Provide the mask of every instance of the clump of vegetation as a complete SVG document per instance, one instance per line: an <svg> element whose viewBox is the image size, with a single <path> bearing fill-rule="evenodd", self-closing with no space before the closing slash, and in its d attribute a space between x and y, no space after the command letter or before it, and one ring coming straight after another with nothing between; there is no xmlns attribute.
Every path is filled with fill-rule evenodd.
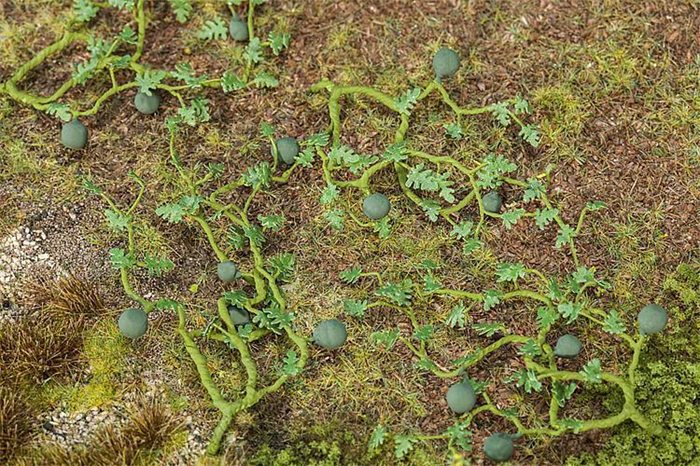
<svg viewBox="0 0 700 466"><path fill-rule="evenodd" d="M34 427L33 410L23 394L22 390L17 389L14 385L5 385L0 382L0 456L4 461L8 461L19 455L22 450L30 441L34 432ZM4 371L7 366L2 366Z"/></svg>
<svg viewBox="0 0 700 466"><path fill-rule="evenodd" d="M700 456L700 369L700 343L697 336L700 331L700 264L696 262L679 266L676 273L664 281L664 300L669 302L668 308L673 316L672 324L668 331L648 338L647 350L635 374L635 396L641 409L650 421L662 427L664 435L656 435L633 424L620 424L613 430L612 435L599 451L568 458L566 464L570 466L613 466L623 464L642 464L656 466L676 464L693 464ZM614 409L624 404L624 395L612 390L607 395L608 405Z"/></svg>
<svg viewBox="0 0 700 466"><path fill-rule="evenodd" d="M41 448L32 452L32 459L26 464L70 464L82 466L102 465L106 466L114 465L150 464L156 461L167 443L177 434L183 430L183 420L165 404L153 396L141 395L137 400L129 405L129 417L124 425L119 427L107 426L98 430L88 438L88 442L70 447L52 446Z"/></svg>
<svg viewBox="0 0 700 466"><path fill-rule="evenodd" d="M63 377L80 369L80 357L82 345L82 334L86 321L82 316L57 315L46 312L36 312L16 322L5 322L0 325L0 364L4 368L0 374L0 380L11 380L35 384L39 384L53 377Z"/></svg>
<svg viewBox="0 0 700 466"><path fill-rule="evenodd" d="M248 41L243 54L243 69L237 72L230 70L215 78L197 74L190 63L184 62L177 64L174 70L157 69L141 61L146 46L147 14L144 0L124 0L107 2L75 1L73 15L61 37L38 52L0 85L0 94L5 94L15 101L57 117L64 122L60 139L65 147L76 150L86 148L88 141L88 131L80 118L96 114L107 100L120 93L137 89L134 104L138 111L144 114L154 114L160 106L161 92L169 94L181 104L173 119L193 126L209 119L208 100L197 94L188 103L183 96L184 91L198 92L204 88L218 88L228 93L252 87L263 88L277 86L278 80L267 71L257 71L258 66L264 59L266 47L276 56L289 46L290 36L283 32L271 31L266 41L256 36L254 26L254 6L264 3L259 0L246 0L247 22L242 22L235 13L230 26L230 33L237 40ZM71 76L50 95L38 95L21 89L20 85L33 70L76 44L85 44L90 56L86 61L75 64ZM112 8L131 13L131 19L136 25L127 24L113 37L100 36L88 27L97 20L100 10ZM66 98L71 91L105 75L109 77L111 87L95 98L89 108L80 109ZM228 33L225 23L219 16L206 21L196 35L202 41L226 40ZM189 0L180 0L171 4L179 22L184 23L190 19L194 8ZM244 4L242 0L229 3L231 7ZM123 78L130 74L128 81Z"/></svg>
<svg viewBox="0 0 700 466"><path fill-rule="evenodd" d="M430 221L441 219L452 225L452 236L461 243L465 257L485 248L480 236L487 218L500 219L507 230L530 217L541 230L553 225L558 229L553 247L567 250L575 267L563 276L551 276L518 262L499 262L495 268L494 285L481 290L459 289L444 285L436 273L438 264L426 264L418 277L408 276L389 282L380 271L365 271L357 264L343 272L340 278L352 285L369 276L378 279L371 299L344 301L346 313L361 320L372 309L390 309L405 314L411 329L394 328L373 333L369 338L386 351L401 343L415 355L417 369L442 379L467 378L471 383L451 383L446 401L453 412L461 413L458 420L443 433L430 435L413 432L393 432L386 426L378 425L369 442L373 450L393 438L397 460L405 457L418 442L445 441L451 454L458 455L471 450L471 427L475 418L486 413L510 422L515 432L495 434L484 444L487 457L504 462L514 454L513 439L521 436L550 437L612 427L630 420L649 432L661 431L640 409L635 393L636 375L647 332L630 330L619 313L595 302L612 287L593 270L582 263L574 241L583 227L586 214L605 208L603 202L589 202L571 225L562 218L560 208L547 192L551 168L522 182L511 175L518 167L502 155L489 154L484 159L464 162L448 155L433 155L415 147L409 138L412 115L419 103L435 92L458 119L467 115L492 114L500 125L507 126L515 122L524 141L536 147L539 143L539 131L522 120L531 112L528 102L521 98L474 108L463 108L453 101L439 79L459 67L436 69L436 78L423 89L415 88L395 98L373 88L358 86L338 86L324 80L314 88L330 91L331 148L318 150L327 187L320 201L326 205L340 203L339 188L351 188L369 194L373 177L386 170L394 173L405 198L422 209ZM351 147L341 144L341 99L345 96L366 96L396 113L401 121L391 144L379 155L357 154ZM538 405L541 395L550 399L548 412L540 420L527 416L529 426L523 420L527 411L524 405L505 410L492 401L487 388L492 381L475 380L468 371L498 350L513 345L523 360L522 367L501 381ZM632 353L625 375L618 375L614 367L608 371L599 357L583 362L579 372L561 368L556 357L571 358L580 354L582 344L574 335L566 334L553 349L550 332L575 325L610 334ZM577 388L610 383L624 394L624 403L611 414L587 420L562 415ZM487 340L453 361L441 361L430 355L437 332L449 332L453 328L468 329ZM529 309L538 330L529 336L510 330L503 321L477 321L470 311L476 307L486 312L503 306L515 301ZM451 302L452 310L444 321L436 321L428 314L416 312L437 300ZM501 212L503 205L499 190L503 185L521 193L520 206ZM342 229L344 210L335 208L326 215L332 227ZM383 218L373 226L382 239L391 233L387 218ZM468 181L463 186L450 178L455 174ZM349 171L353 177L340 177L341 169ZM656 329L656 319L649 323L649 330Z"/></svg>
<svg viewBox="0 0 700 466"><path fill-rule="evenodd" d="M44 275L39 275L37 279L27 284L28 296L28 306L33 307L44 307L49 309L51 313L56 313L76 316L95 317L105 314L105 303L99 290L95 285L76 275L68 274L55 279Z"/></svg>
<svg viewBox="0 0 700 466"><path fill-rule="evenodd" d="M264 256L262 247L265 241L265 232L280 230L285 218L275 214L252 217L250 211L253 200L272 187L273 183L286 183L294 171L310 164L317 146L327 145L328 137L324 134L315 135L300 143L302 149L284 172L277 174L278 160L274 156L272 165L266 161L250 167L237 179L212 187L224 170L220 165L211 165L202 172L201 167L187 168L181 163L176 150L176 138L181 124L175 121L170 127L170 161L179 175L174 200L157 208L155 213L169 223L187 222L199 226L218 262L217 274L223 286L213 312L170 297L147 301L132 285L136 269L145 269L151 276L159 276L172 270L175 264L166 257L149 257L137 250L134 238L137 226L133 216L144 195L146 183L135 174L131 175L139 189L131 205L123 209L100 187L86 178L85 189L103 198L107 206L105 217L111 229L124 236L126 247L110 249L111 264L118 271L125 294L138 304L138 311L126 310L118 322L124 335L133 338L143 335L147 330L147 315L155 310L174 312L178 320L178 332L208 394L221 417L207 448L207 454L216 454L229 427L235 416L281 388L288 379L297 375L303 370L309 357L308 339L300 334L294 327L295 312L287 302L281 284L291 278L294 262L293 256L284 253L271 257ZM244 393L231 401L224 396L225 390L217 386L200 345L204 339L221 344L238 354L247 379ZM255 342L256 349L268 342L280 345L281 338L290 345L281 364L263 373L251 345ZM339 340L337 324L322 334L328 347L334 347ZM225 201L233 191L248 193L242 206ZM264 123L261 127L261 136L274 143L274 127ZM202 323L202 316L208 321L205 327L190 329L192 322Z"/></svg>

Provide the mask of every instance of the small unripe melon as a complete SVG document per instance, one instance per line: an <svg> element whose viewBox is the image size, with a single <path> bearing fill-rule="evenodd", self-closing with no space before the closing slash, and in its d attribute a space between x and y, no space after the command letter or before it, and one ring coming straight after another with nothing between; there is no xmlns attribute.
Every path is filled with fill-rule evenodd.
<svg viewBox="0 0 700 466"><path fill-rule="evenodd" d="M242 21L240 17L234 15L230 22L229 29L230 34L233 39L237 41L247 41L249 38L248 28L246 22Z"/></svg>
<svg viewBox="0 0 700 466"><path fill-rule="evenodd" d="M454 384L448 389L446 396L446 400L449 407L454 413L461 414L472 410L476 402L476 397L472 384L466 381L462 381Z"/></svg>
<svg viewBox="0 0 700 466"><path fill-rule="evenodd" d="M504 462L510 460L514 451L514 447L512 439L510 435L502 433L494 433L486 439L483 446L483 450L486 456L491 460L495 462Z"/></svg>
<svg viewBox="0 0 700 466"><path fill-rule="evenodd" d="M491 191L483 196L482 199L483 206L485 211L492 213L497 213L500 211L502 204L502 199L500 195L497 191Z"/></svg>
<svg viewBox="0 0 700 466"><path fill-rule="evenodd" d="M363 211L366 216L373 220L379 220L387 215L391 206L389 199L384 194L376 193L365 198L363 202Z"/></svg>
<svg viewBox="0 0 700 466"><path fill-rule="evenodd" d="M336 319L331 319L320 322L313 331L313 342L319 346L328 349L334 349L338 348L344 344L347 338L347 331L344 323Z"/></svg>
<svg viewBox="0 0 700 466"><path fill-rule="evenodd" d="M433 58L433 67L436 77L440 79L453 76L459 68L460 64L460 59L458 54L454 50L444 47L437 51Z"/></svg>
<svg viewBox="0 0 700 466"><path fill-rule="evenodd" d="M231 282L239 278L240 274L238 269L235 263L231 261L226 261L218 264L217 268L217 272L219 279L225 282Z"/></svg>
<svg viewBox="0 0 700 466"><path fill-rule="evenodd" d="M134 99L134 103L136 108L140 113L149 115L155 113L158 109L161 101L160 96L156 91L152 91L150 96L144 93L140 92L137 93Z"/></svg>
<svg viewBox="0 0 700 466"><path fill-rule="evenodd" d="M244 325L250 323L250 316L248 311L244 309L234 306L229 306L228 309L230 318L235 326Z"/></svg>
<svg viewBox="0 0 700 466"><path fill-rule="evenodd" d="M559 357L566 358L574 358L579 355L579 354L582 349L582 344L579 339L575 336L570 334L565 334L558 339L554 351L555 355Z"/></svg>
<svg viewBox="0 0 700 466"><path fill-rule="evenodd" d="M642 308L638 315L639 332L644 335L649 334L653 334L661 332L666 326L668 319L668 313L664 308L657 304L649 304Z"/></svg>
<svg viewBox="0 0 700 466"><path fill-rule="evenodd" d="M84 124L76 119L74 119L69 122L63 124L61 131L61 141L64 146L73 149L82 149L87 145L88 137L88 131Z"/></svg>
<svg viewBox="0 0 700 466"><path fill-rule="evenodd" d="M279 158L285 163L289 165L293 164L297 155L298 155L300 149L298 143L296 139L292 137L283 137L276 140L275 144Z"/></svg>
<svg viewBox="0 0 700 466"><path fill-rule="evenodd" d="M118 326L120 331L124 336L132 339L136 339L142 336L146 333L148 325L148 317L145 311L139 308L133 308L123 311L118 320Z"/></svg>

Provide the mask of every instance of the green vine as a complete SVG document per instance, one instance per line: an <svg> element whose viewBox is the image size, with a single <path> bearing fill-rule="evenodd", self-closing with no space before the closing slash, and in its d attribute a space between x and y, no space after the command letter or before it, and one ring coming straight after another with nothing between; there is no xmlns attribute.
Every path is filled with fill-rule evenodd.
<svg viewBox="0 0 700 466"><path fill-rule="evenodd" d="M253 199L276 183L286 183L293 172L305 163L303 156L277 176L278 158L271 125L263 125L263 134L273 145L273 163L263 162L250 168L238 179L214 188L208 186L220 177L224 167L210 164L201 174L201 167L185 168L179 159L175 144L177 125L170 130L170 159L179 176L180 191L175 202L158 207L155 212L168 222L195 225L202 230L218 263L248 255L252 260L250 268L240 273L241 289L226 290L216 301L216 313L212 314L174 299L147 300L135 290L132 282L137 268L146 269L150 275L158 276L175 266L168 258L140 257L136 246L134 214L142 199L145 189L145 181L131 173L139 188L137 196L129 208L120 208L106 192L88 179L83 183L87 190L102 197L107 205L105 215L112 230L125 236L127 247L110 249L111 264L118 270L125 293L147 313L157 310L171 310L178 316L178 332L206 390L214 406L220 411L221 417L207 448L207 453L213 455L219 451L223 438L236 414L251 407L268 394L276 392L291 377L301 373L309 357L308 340L297 333L293 325L295 313L290 307L279 284L287 279L294 265L293 256L285 254L266 259L263 253L264 231L281 229L284 219L280 215L258 216L256 223L250 216L249 209ZM235 401L227 400L213 379L206 359L197 342L203 339L223 343L237 353L246 373L247 379L243 396ZM268 385L259 384L260 370L250 350L250 343L274 336L285 336L294 348L287 351L280 374ZM229 314L232 307L246 309L252 318L250 323L236 325ZM209 318L205 327L193 330L188 329L188 312ZM324 135L317 135L301 143L307 154L313 152L316 145L328 143ZM236 191L249 190L243 206L221 200ZM228 226L227 243L221 242L218 232ZM214 229L212 221L222 224L220 229ZM254 294L248 295L245 289L254 289Z"/></svg>
<svg viewBox="0 0 700 466"><path fill-rule="evenodd" d="M84 116L95 115L107 100L124 91L134 88L149 96L155 91L163 91L175 97L180 105L176 119L192 125L209 120L208 101L198 95L188 104L183 95L183 91L207 88L218 88L228 93L252 87L273 87L278 85L278 80L267 71L256 71L256 67L264 60L264 48L268 48L277 56L289 45L290 36L285 33L271 32L266 41L256 36L254 25L254 7L265 2L258 0L246 1L248 37L244 53L245 66L240 75L228 70L219 78L211 78L205 75L197 75L190 64L185 62L178 64L174 70L159 70L141 62L146 42L147 16L143 0L110 0L106 3L80 0L74 2L74 13L61 37L40 51L20 67L4 82L0 84L0 93L20 103L57 117L65 122ZM71 76L50 95L38 95L22 89L20 85L29 73L53 56L59 54L78 42L85 44L90 54L89 59L76 65ZM113 38L103 38L92 35L86 28L102 9L110 7L131 12L133 19ZM110 77L111 86L95 99L89 107L81 109L65 102L66 93L105 73ZM220 16L205 22L196 37L206 41L227 39L228 29ZM171 2L178 19L182 23L189 19L193 7L187 1ZM242 1L229 2L231 12L236 15L234 6L242 5Z"/></svg>
<svg viewBox="0 0 700 466"><path fill-rule="evenodd" d="M453 156L429 154L413 146L408 137L412 112L422 101L435 94L455 115L458 123L444 126L448 137L461 137L462 117L491 113L503 127L515 123L522 139L537 148L540 135L535 126L526 124L522 118L530 112L529 104L521 97L480 107L462 107L452 99L439 78L422 89L415 88L396 98L373 88L361 86L340 86L324 80L313 87L315 91L327 90L332 146L327 150L319 147L317 151L323 163L323 176L327 185L320 202L330 208L341 202L338 188L356 189L366 196L374 192L371 185L373 177L384 171L393 172L405 198L422 208L432 222L441 218L453 226L452 235L463 243L465 256L484 246L479 238L487 219L500 219L508 230L522 218L533 218L540 230L552 223L558 227L555 247L567 246L576 271L563 278L549 278L541 271L529 268L520 263L500 263L496 272L498 287L480 292L444 287L434 275L435 264L427 264L422 285L407 277L399 282L387 282L379 272L365 272L358 265L343 272L340 277L351 285L371 276L379 281L372 300L345 300L345 313L358 319L374 308L389 308L401 312L411 323L412 332L408 337L399 329L373 333L371 339L389 349L401 341L418 360L417 367L444 379L463 378L483 400L482 404L460 416L458 421L444 433L435 435L393 433L396 457L401 459L420 441L446 440L452 455L471 450L471 421L483 412L510 420L516 431L510 438L552 436L612 427L630 419L645 429L658 433L660 428L650 423L637 407L634 396L635 372L645 339L644 335L628 333L617 311L606 312L592 303L592 293L605 293L611 285L595 277L595 270L582 265L576 250L575 239L582 229L586 214L606 207L602 202L589 202L579 214L574 227L565 222L558 207L547 193L552 165L543 173L522 182L509 176L518 167L501 155L489 154L480 161L462 161ZM529 393L551 391L548 421L530 426L524 424L516 411L497 407L485 390L486 384L469 379L467 371L491 354L509 346L517 346L525 366L506 380ZM472 323L475 333L489 338L502 335L484 347L477 347L458 359L443 365L430 357L428 347L440 327L466 329L472 307L480 306L487 311L511 301L534 303L539 332L530 336L511 333L502 322ZM629 347L632 354L625 376L602 370L599 358L588 361L580 372L560 370L549 339L551 330L580 320L613 334ZM341 103L345 96L362 96L381 104L400 118L392 143L380 156L359 154L342 142ZM601 419L561 419L559 413L580 383L608 383L617 386L625 397L620 412ZM520 208L501 212L485 208L484 191L496 192L503 184L523 192L523 203L540 203L533 213ZM326 217L333 228L342 229L345 215L362 227L373 227L383 239L390 234L389 217L373 222L361 222L348 206L327 211ZM423 309L436 299L459 300L444 323L420 322L415 309ZM392 434L380 423L370 438L370 450L379 448ZM470 220L467 207L476 206L475 220ZM437 194L441 199L425 198L418 192ZM529 287L519 286L527 280Z"/></svg>

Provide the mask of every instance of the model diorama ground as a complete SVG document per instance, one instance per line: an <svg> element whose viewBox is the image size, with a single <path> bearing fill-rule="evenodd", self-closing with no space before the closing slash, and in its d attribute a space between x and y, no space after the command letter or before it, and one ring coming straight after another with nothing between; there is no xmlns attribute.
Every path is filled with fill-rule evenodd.
<svg viewBox="0 0 700 466"><path fill-rule="evenodd" d="M517 465L700 465L700 264L698 256L700 237L700 5L691 1L564 2L506 1L364 2L296 1L4 0L0 12L0 462L15 465L48 464L454 465L503 463Z"/></svg>

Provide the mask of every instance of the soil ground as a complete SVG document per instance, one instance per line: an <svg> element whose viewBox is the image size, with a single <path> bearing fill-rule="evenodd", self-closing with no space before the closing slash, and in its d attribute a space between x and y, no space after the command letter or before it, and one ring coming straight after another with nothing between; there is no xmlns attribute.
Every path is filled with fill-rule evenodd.
<svg viewBox="0 0 700 466"><path fill-rule="evenodd" d="M282 133L303 137L325 130L329 122L324 97L308 89L324 77L340 84L368 84L394 95L431 80L431 56L441 44L455 48L463 58L460 73L446 85L453 99L465 105L483 105L521 95L532 103L532 120L542 127L543 143L536 149L519 142L516 133L501 130L488 116L473 118L462 142L448 142L441 136L444 108L434 101L414 115L411 140L430 153L481 154L497 149L518 165L517 178L524 179L555 163L550 191L569 222L589 200L604 200L609 209L592 215L577 242L581 260L616 286L607 299L631 323L639 307L660 297L663 281L681 264L697 262L700 238L700 4L691 0L617 1L383 1L273 0L259 9L257 27L264 32L279 26L293 35L289 50L264 65L280 77L280 87L229 94L208 90L213 119L181 136L178 144L184 164L223 162L230 180L270 153L259 133L259 123L270 122ZM0 233L6 280L0 284L5 318L22 320L29 310L26 286L43 270L69 272L98 287L107 310L93 322L86 335L113 335L114 316L130 305L109 262L108 250L121 244L104 223L101 203L81 190L79 176L88 174L122 203L135 194L127 174L133 170L147 180L148 190L138 218L151 229L137 241L144 250L167 251L177 267L161 280L140 277L139 289L149 297L172 296L209 304L219 288L211 277L213 257L195 227L166 225L152 211L168 199L172 182L165 117L177 110L177 102L167 97L159 114L147 118L133 111L131 91L112 98L96 116L85 119L91 134L89 148L76 152L61 147L57 120L0 96ZM372 331L407 325L407 320L387 309L362 321L347 319L350 341L345 350L331 353L313 350L311 363L301 376L236 420L225 457L232 464L245 464L286 448L338 449L336 464L362 463L367 437L379 421L397 432L439 433L453 421L443 398L448 384L414 369L412 354L404 348L382 353L366 338ZM268 236L265 254L292 252L297 260L293 281L284 289L298 311L298 327L308 335L317 321L342 314L342 300L372 290L370 281L353 290L340 282L337 273L356 263L396 279L428 259L440 262L445 283L483 284L497 261L518 261L552 275L573 269L569 255L552 247L555 234L526 224L507 231L499 223L489 226L486 238L491 254L463 260L445 225L430 223L402 194L391 176L379 177L377 187L390 195L395 211L396 233L387 241L352 225L337 234L323 221L318 199L325 184L317 168L297 172L287 184L263 197L253 213L285 213L285 228ZM216 420L175 333L175 317L161 312L145 338L121 346L119 367L105 368L105 355L85 351L78 374L72 374L67 385L42 397L36 424L99 409L105 421L90 420L74 442L82 442L101 425L117 421L135 393L154 388L186 422L187 438L174 441L160 461L193 464ZM230 42L203 43L192 37L207 12L224 11L214 1L197 1L193 23L179 25L165 1L148 1L149 30L144 61L163 69L187 59L198 72L215 76L240 61L240 49ZM71 2L44 0L1 0L0 5L0 81L59 34ZM379 151L392 133L392 117L366 100L347 102L343 116L344 141L365 154ZM600 449L610 432L595 432L547 441L530 441L516 454L515 464L564 464L568 456ZM77 48L44 64L22 84L42 94L56 88L85 51ZM242 384L240 364L212 346L209 352L215 373L235 391ZM518 366L516 353L506 351L478 366L473 376L496 381ZM440 361L461 356L464 346L483 337L453 333L440 338L432 348ZM475 315L482 320L502 320L515 332L533 327L517 305L505 315ZM474 464L483 462L479 448L485 433L509 427L498 420L483 419L474 430ZM405 461L417 465L440 461L445 445L425 444ZM616 369L629 355L602 342L600 348L586 348ZM275 365L287 349L276 344L260 347L262 368ZM85 103L109 82L104 77L70 96ZM593 395L572 408L583 416L603 409ZM95 20L97 30L105 33L124 17L106 15ZM513 391L499 392L496 383L493 396L506 407L518 401ZM446 316L447 304L436 303L420 311L427 316ZM39 427L33 438L35 448L56 440ZM95 392L95 376L102 369L107 389ZM520 195L505 191L506 205L517 205ZM393 464L390 449L372 461ZM342 195L359 204L359 192Z"/></svg>

